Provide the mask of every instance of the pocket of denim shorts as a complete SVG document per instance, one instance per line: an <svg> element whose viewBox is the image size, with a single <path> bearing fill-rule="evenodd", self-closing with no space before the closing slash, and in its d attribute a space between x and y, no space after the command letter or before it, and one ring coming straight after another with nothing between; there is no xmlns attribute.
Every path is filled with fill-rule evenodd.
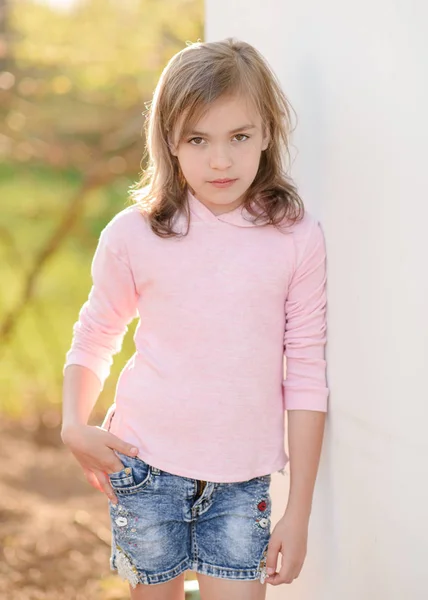
<svg viewBox="0 0 428 600"><path fill-rule="evenodd" d="M110 483L116 494L130 494L137 493L149 485L152 477L152 473L150 465L137 458L132 458L118 453L118 456L124 465L124 468L114 473L108 473Z"/></svg>

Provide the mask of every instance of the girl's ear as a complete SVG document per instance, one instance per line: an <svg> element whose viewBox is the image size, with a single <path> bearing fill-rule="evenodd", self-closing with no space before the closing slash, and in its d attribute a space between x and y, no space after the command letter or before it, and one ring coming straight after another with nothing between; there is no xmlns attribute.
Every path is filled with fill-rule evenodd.
<svg viewBox="0 0 428 600"><path fill-rule="evenodd" d="M168 146L170 151L173 156L177 156L177 144L175 143L173 134L170 131L168 134Z"/></svg>
<svg viewBox="0 0 428 600"><path fill-rule="evenodd" d="M176 146L175 146L170 138L168 138L168 143L169 149L171 153L173 156L177 156L177 153Z"/></svg>
<svg viewBox="0 0 428 600"><path fill-rule="evenodd" d="M270 134L269 129L266 125L264 128L264 132L262 146L262 151L266 150L268 148L271 138Z"/></svg>

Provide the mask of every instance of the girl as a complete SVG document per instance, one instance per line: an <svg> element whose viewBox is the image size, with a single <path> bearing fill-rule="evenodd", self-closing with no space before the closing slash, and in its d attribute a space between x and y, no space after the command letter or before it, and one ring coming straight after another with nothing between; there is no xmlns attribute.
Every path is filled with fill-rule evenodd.
<svg viewBox="0 0 428 600"><path fill-rule="evenodd" d="M183 581L185 570L197 571L202 600L264 600L267 583L291 583L300 573L306 552L308 524L327 407L324 349L326 339L325 246L319 223L304 210L300 197L281 166L288 144L290 107L273 73L261 55L249 44L229 39L221 42L192 44L173 57L161 75L147 119L147 143L150 165L140 183L132 188L133 205L118 213L102 232L92 265L93 287L80 313L65 366L62 438L81 465L89 482L107 494L112 527L111 567L130 583L131 599L176 600L184 598ZM108 375L113 354L119 351L128 323L137 315L141 318L134 337L136 351L120 374L115 399L101 428L88 425L88 418ZM271 501L269 491L271 474L284 468L288 460L284 450L284 410L288 411L290 466L290 493L284 515L270 533ZM287 359L287 377L283 375L283 356ZM283 558L277 571L279 552Z"/></svg>

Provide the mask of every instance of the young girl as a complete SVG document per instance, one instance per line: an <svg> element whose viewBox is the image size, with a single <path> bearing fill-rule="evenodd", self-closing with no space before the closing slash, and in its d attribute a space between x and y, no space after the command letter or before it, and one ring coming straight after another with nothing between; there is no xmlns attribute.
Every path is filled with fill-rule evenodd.
<svg viewBox="0 0 428 600"><path fill-rule="evenodd" d="M135 203L115 216L102 232L92 265L93 287L79 314L65 368L62 438L81 465L89 482L108 495L112 529L111 567L130 583L131 599L176 600L184 598L183 581L185 570L196 570L202 600L264 600L267 583L291 583L300 573L306 554L308 523L322 440L328 393L325 376L326 306L325 244L319 223L305 211L297 191L283 171L282 161L288 145L290 107L274 75L261 55L249 44L229 39L221 42L192 44L173 57L161 75L147 119L147 142L150 164L141 182L131 190ZM140 319L134 338L137 349L120 374L115 399L101 428L86 423L109 373L113 354L119 351L128 323L138 315ZM284 414L287 409L290 462L290 493L284 514L271 533L270 474L283 470L288 460L284 450ZM284 355L288 372L284 381Z"/></svg>

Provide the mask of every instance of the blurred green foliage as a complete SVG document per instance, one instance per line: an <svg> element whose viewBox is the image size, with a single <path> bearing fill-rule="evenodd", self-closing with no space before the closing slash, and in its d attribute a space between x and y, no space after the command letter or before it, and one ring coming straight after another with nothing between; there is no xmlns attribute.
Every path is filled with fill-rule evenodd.
<svg viewBox="0 0 428 600"><path fill-rule="evenodd" d="M0 240L1 289L0 296L0 412L15 416L59 408L61 399L62 369L78 313L90 290L90 265L100 232L115 213L128 205L128 188L138 178L144 149L143 113L162 69L169 58L188 42L203 38L203 0L77 0L66 9L55 9L55 3L16 0L10 3L0 42L0 90L0 195L1 203ZM134 350L132 338L136 320L125 338L122 352L116 359L98 405L103 410L112 402L118 373ZM56 230L57 240L51 243Z"/></svg>
<svg viewBox="0 0 428 600"><path fill-rule="evenodd" d="M37 159L54 166L86 168L101 157L114 156L130 144L136 132L140 133L142 125L141 113L150 99L160 73L169 58L189 41L195 41L203 37L203 0L76 0L68 10L54 10L51 4L27 0L0 0L9 5L0 42L1 73L0 84L2 95L0 106L0 154L22 162ZM126 169L126 163L118 161L113 169L119 173Z"/></svg>
<svg viewBox="0 0 428 600"><path fill-rule="evenodd" d="M18 416L29 412L42 410L60 404L61 396L62 371L65 355L71 342L72 328L81 306L86 299L91 286L90 265L100 231L112 216L126 205L126 192L131 180L119 178L107 187L102 187L88 194L83 213L70 234L46 264L37 280L33 296L18 320L11 336L1 347L0 374L0 410ZM3 208L0 251L0 262L2 266L2 292L0 296L0 312L3 316L13 309L21 294L25 275L31 267L33 259L44 240L48 238L60 217L67 199L80 184L74 172L53 172L50 168L10 166L0 168L0 196L8 199ZM118 372L133 351L132 332L135 326L135 321L125 339L123 350L117 358L100 400L101 407L111 403ZM3 235L5 229L9 236Z"/></svg>

